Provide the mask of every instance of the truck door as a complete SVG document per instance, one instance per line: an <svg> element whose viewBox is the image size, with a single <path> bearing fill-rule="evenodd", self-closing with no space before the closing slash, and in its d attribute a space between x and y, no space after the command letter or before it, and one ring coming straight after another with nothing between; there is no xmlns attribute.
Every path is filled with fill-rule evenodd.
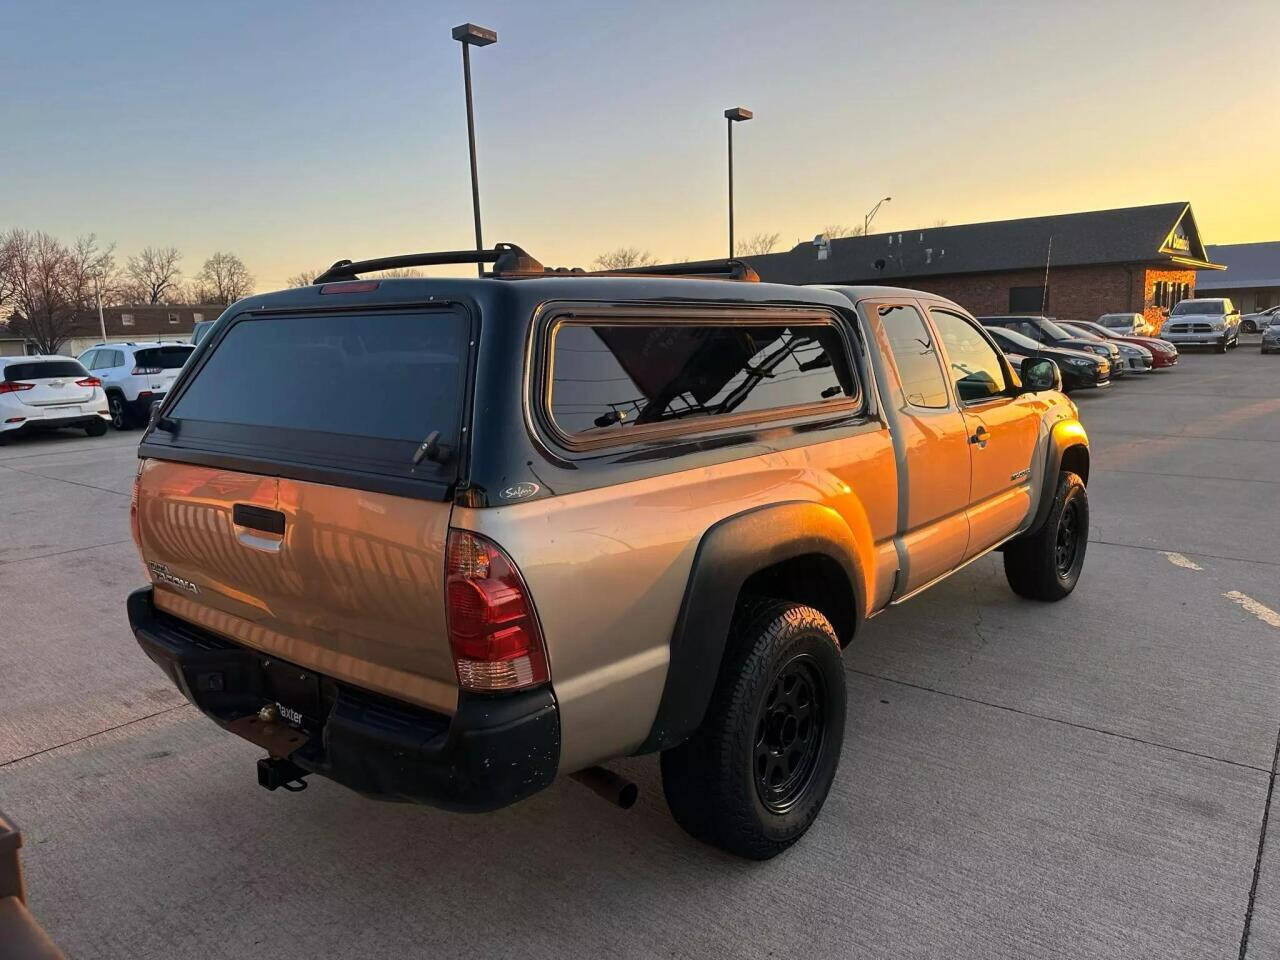
<svg viewBox="0 0 1280 960"><path fill-rule="evenodd" d="M861 305L879 349L871 351L884 409L890 421L898 472L897 542L901 572L895 592L895 599L929 583L962 562L969 539L967 512L970 496L970 454L965 419L953 398L934 337L918 305L909 300L867 302Z"/></svg>
<svg viewBox="0 0 1280 960"><path fill-rule="evenodd" d="M966 423L972 466L968 509L969 535L966 560L993 546L1020 527L1031 506L1031 464L1036 446L1040 420L1032 394L1022 397L1012 395L997 349L974 322L956 312L932 307L930 314L946 355L954 390Z"/></svg>

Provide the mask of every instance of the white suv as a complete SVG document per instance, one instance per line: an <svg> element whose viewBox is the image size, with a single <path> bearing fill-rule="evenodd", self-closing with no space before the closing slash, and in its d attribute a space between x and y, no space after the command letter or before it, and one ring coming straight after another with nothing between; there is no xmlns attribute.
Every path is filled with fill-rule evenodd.
<svg viewBox="0 0 1280 960"><path fill-rule="evenodd" d="M94 377L100 378L109 404L112 424L118 429L123 430L147 419L152 404L164 397L194 348L191 344L173 341L152 341L98 344L85 352L78 358Z"/></svg>
<svg viewBox="0 0 1280 960"><path fill-rule="evenodd" d="M108 418L107 402L99 379L90 375L81 363L70 357L43 355L16 357L0 357L0 437L29 429L67 427L83 428L90 436L100 436L106 433Z"/></svg>

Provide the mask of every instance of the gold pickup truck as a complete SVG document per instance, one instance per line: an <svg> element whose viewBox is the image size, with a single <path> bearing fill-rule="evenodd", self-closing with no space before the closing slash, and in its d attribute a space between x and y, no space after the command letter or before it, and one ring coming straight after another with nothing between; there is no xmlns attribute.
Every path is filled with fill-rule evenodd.
<svg viewBox="0 0 1280 960"><path fill-rule="evenodd" d="M338 263L309 287L252 297L228 307L194 354L141 438L132 531L153 583L127 600L138 642L192 702L221 726L264 747L258 781L299 791L315 773L368 795L475 811L506 806L569 774L626 803L635 789L597 765L628 755L660 752L665 795L676 820L694 836L745 857L768 859L801 837L818 814L835 775L847 716L842 650L857 641L865 621L991 551L1002 550L1009 583L1020 596L1052 602L1072 592L1084 561L1088 532L1089 444L1052 361L1031 358L1015 370L973 317L952 302L908 289L760 284L740 264L690 265L685 276L548 271L517 247ZM376 279L385 268L468 261L493 264L483 278Z"/></svg>

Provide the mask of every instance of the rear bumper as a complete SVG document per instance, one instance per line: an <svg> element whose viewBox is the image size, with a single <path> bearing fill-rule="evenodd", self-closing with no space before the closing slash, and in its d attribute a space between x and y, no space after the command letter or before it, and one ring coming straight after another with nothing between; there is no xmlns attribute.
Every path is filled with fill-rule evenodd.
<svg viewBox="0 0 1280 960"><path fill-rule="evenodd" d="M99 405L99 401L87 402L79 406L78 410L68 413L65 408L46 408L32 405L20 408L5 406L0 412L0 432L28 429L75 427L83 427L95 421L111 422L105 399L100 401L101 411L96 409Z"/></svg>
<svg viewBox="0 0 1280 960"><path fill-rule="evenodd" d="M296 728L280 722L271 743L280 744L290 739L302 744L273 754L371 797L422 803L456 811L481 812L507 806L551 784L557 770L560 737L558 709L549 687L495 697L461 693L457 712L451 717L354 688L242 646L154 609L152 587L131 592L127 604L130 624L143 651L158 664L189 700L216 723L246 738L244 721L277 700L282 669L315 693L312 703L286 703L304 716Z"/></svg>

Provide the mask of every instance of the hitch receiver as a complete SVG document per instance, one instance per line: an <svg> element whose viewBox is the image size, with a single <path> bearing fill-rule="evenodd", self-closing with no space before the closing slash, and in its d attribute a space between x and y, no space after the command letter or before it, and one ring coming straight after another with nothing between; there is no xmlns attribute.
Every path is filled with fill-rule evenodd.
<svg viewBox="0 0 1280 960"><path fill-rule="evenodd" d="M273 757L266 757L257 760L257 773L259 785L270 791L282 788L291 792L300 792L306 789L307 785L305 778L309 773L289 760Z"/></svg>

